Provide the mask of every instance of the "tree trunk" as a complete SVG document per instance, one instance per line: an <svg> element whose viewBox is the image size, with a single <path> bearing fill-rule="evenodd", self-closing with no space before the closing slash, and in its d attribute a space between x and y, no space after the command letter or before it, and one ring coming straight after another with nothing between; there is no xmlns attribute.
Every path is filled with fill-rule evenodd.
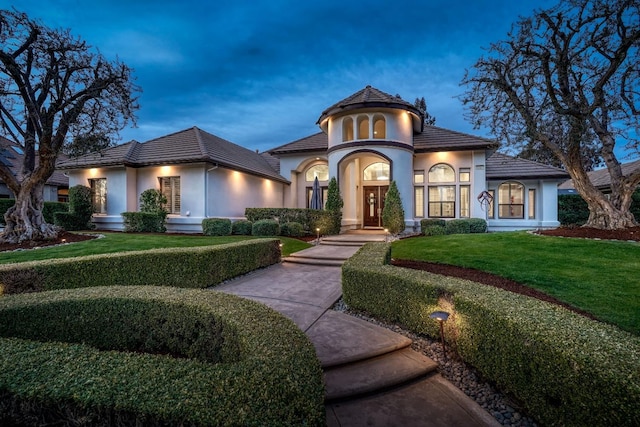
<svg viewBox="0 0 640 427"><path fill-rule="evenodd" d="M625 186L617 189L608 198L600 191L592 185L585 172L581 174L571 174L574 182L574 186L578 192L587 203L590 213L589 218L583 227L588 227L612 230L633 227L638 225L629 209L632 198L633 188Z"/></svg>
<svg viewBox="0 0 640 427"><path fill-rule="evenodd" d="M9 243L20 243L24 241L35 240L49 240L56 239L61 229L54 225L46 223L43 216L42 211L44 204L42 196L42 184L30 188L22 185L21 190L17 195L15 205L6 211L4 218L6 223L4 231L0 235L0 242Z"/></svg>

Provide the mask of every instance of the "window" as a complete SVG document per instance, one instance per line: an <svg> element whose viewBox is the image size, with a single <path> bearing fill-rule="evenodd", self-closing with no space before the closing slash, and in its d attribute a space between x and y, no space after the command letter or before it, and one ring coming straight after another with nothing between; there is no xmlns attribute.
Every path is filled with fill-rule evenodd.
<svg viewBox="0 0 640 427"><path fill-rule="evenodd" d="M524 205L523 201L524 195L524 185L514 182L508 182L500 185L498 189L498 214L499 218L517 218L524 219Z"/></svg>
<svg viewBox="0 0 640 427"><path fill-rule="evenodd" d="M100 178L96 179L90 179L89 181L92 192L92 199L93 211L94 213L103 214L107 214L107 208L106 204L107 198L107 187L106 178Z"/></svg>
<svg viewBox="0 0 640 427"><path fill-rule="evenodd" d="M455 182L455 174L454 169L450 166L446 164L435 164L429 171L428 178L430 182Z"/></svg>
<svg viewBox="0 0 640 427"><path fill-rule="evenodd" d="M414 187L414 201L415 213L415 217L424 217L424 187L420 186L421 187Z"/></svg>
<svg viewBox="0 0 640 427"><path fill-rule="evenodd" d="M367 116L361 116L359 117L358 118L358 139L368 139L369 137L369 120Z"/></svg>
<svg viewBox="0 0 640 427"><path fill-rule="evenodd" d="M307 208L311 208L311 201L312 197L313 187L306 187L306 204ZM321 187L322 200L322 204L321 209L323 209L326 203L328 195L328 187L324 186Z"/></svg>
<svg viewBox="0 0 640 427"><path fill-rule="evenodd" d="M429 202L428 215L429 217L444 218L455 218L455 186L429 186Z"/></svg>
<svg viewBox="0 0 640 427"><path fill-rule="evenodd" d="M346 141L350 141L354 140L353 118L348 117L344 119L343 119L342 123L343 129L343 142Z"/></svg>
<svg viewBox="0 0 640 427"><path fill-rule="evenodd" d="M459 171L459 181L462 182L470 182L470 168L460 168Z"/></svg>
<svg viewBox="0 0 640 427"><path fill-rule="evenodd" d="M470 186L465 185L459 187L460 195L460 212L459 214L460 218L470 218Z"/></svg>
<svg viewBox="0 0 640 427"><path fill-rule="evenodd" d="M159 177L160 183L161 191L163 195L167 198L167 202L166 206L168 213L173 214L180 214L181 205L180 188L180 177Z"/></svg>
<svg viewBox="0 0 640 427"><path fill-rule="evenodd" d="M386 138L386 124L384 116L376 115L373 120L373 130L374 136L373 134L374 139L382 139Z"/></svg>
<svg viewBox="0 0 640 427"><path fill-rule="evenodd" d="M380 162L374 163L366 167L363 172L363 180L368 181L388 181L390 178L390 169L389 164Z"/></svg>
<svg viewBox="0 0 640 427"><path fill-rule="evenodd" d="M528 192L528 218L531 219L535 219L535 198L536 190L534 189L529 189Z"/></svg>
<svg viewBox="0 0 640 427"><path fill-rule="evenodd" d="M424 171L414 171L414 183L417 184L422 184L425 182L424 179L425 178Z"/></svg>
<svg viewBox="0 0 640 427"><path fill-rule="evenodd" d="M305 176L305 180L308 182L313 182L317 176L319 181L326 181L329 179L328 174L328 165L324 164L319 164L311 167L306 171Z"/></svg>

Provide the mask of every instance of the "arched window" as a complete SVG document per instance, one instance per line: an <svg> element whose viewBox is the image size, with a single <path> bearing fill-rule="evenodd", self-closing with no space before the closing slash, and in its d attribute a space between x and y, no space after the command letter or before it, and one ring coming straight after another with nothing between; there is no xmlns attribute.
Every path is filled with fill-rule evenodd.
<svg viewBox="0 0 640 427"><path fill-rule="evenodd" d="M358 139L368 139L369 137L369 120L367 116L359 116L358 119Z"/></svg>
<svg viewBox="0 0 640 427"><path fill-rule="evenodd" d="M368 181L388 181L390 178L390 169L389 164L380 162L374 163L366 167L363 172L363 180Z"/></svg>
<svg viewBox="0 0 640 427"><path fill-rule="evenodd" d="M515 182L505 182L500 185L498 189L498 214L499 218L515 218L520 219L524 218L524 187L522 184Z"/></svg>
<svg viewBox="0 0 640 427"><path fill-rule="evenodd" d="M386 137L386 124L384 116L379 115L375 115L373 119L373 127L374 133L373 138L376 139L385 139Z"/></svg>
<svg viewBox="0 0 640 427"><path fill-rule="evenodd" d="M328 166L327 164L318 164L311 167L306 171L305 176L305 181L309 182L313 182L317 176L319 181L328 181L329 177Z"/></svg>
<svg viewBox="0 0 640 427"><path fill-rule="evenodd" d="M343 142L347 141L351 141L354 140L354 136L353 119L349 117L343 119L342 124L343 128L342 139Z"/></svg>
<svg viewBox="0 0 640 427"><path fill-rule="evenodd" d="M450 166L444 163L440 163L433 166L429 171L428 176L429 182L455 182L455 173L454 169Z"/></svg>

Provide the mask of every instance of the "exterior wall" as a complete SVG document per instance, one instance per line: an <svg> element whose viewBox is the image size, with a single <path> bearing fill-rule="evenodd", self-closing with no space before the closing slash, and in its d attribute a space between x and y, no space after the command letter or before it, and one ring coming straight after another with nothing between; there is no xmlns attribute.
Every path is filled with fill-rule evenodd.
<svg viewBox="0 0 640 427"><path fill-rule="evenodd" d="M316 153L309 153L300 155L284 156L280 158L280 170L282 176L292 183L288 186L284 186L284 194L283 207L296 208L306 208L306 200L305 189L313 184L305 181L305 171L316 164L327 163L327 156L325 152L318 152ZM320 186L328 186L328 181L320 181ZM331 175L331 169L329 172L329 178L336 175Z"/></svg>
<svg viewBox="0 0 640 427"><path fill-rule="evenodd" d="M489 231L508 231L558 227L560 224L557 218L557 185L562 181L554 180L498 180L487 182L488 189L495 191L494 208L494 219L488 219ZM499 218L497 206L499 202L498 187L504 182L518 182L524 186L524 218L520 219ZM536 190L535 203L535 218L531 219L528 216L529 207L528 192L529 188Z"/></svg>

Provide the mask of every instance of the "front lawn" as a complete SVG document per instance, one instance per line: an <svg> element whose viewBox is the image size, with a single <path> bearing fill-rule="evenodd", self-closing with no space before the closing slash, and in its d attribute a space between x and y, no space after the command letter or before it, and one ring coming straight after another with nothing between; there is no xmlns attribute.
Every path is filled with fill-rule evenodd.
<svg viewBox="0 0 640 427"><path fill-rule="evenodd" d="M421 260L478 269L506 277L544 292L635 334L640 336L640 244L635 243L562 238L533 235L523 232L502 232L500 233L448 235L405 239L393 243L392 257L398 259Z"/></svg>
<svg viewBox="0 0 640 427"><path fill-rule="evenodd" d="M0 264L59 258L75 257L89 255L174 247L188 247L216 245L257 238L249 236L228 236L218 237L195 235L153 234L121 233L117 232L99 232L106 237L66 245L16 252L0 252ZM283 242L282 255L287 256L294 252L310 247L308 243L295 239L284 237L276 237Z"/></svg>

